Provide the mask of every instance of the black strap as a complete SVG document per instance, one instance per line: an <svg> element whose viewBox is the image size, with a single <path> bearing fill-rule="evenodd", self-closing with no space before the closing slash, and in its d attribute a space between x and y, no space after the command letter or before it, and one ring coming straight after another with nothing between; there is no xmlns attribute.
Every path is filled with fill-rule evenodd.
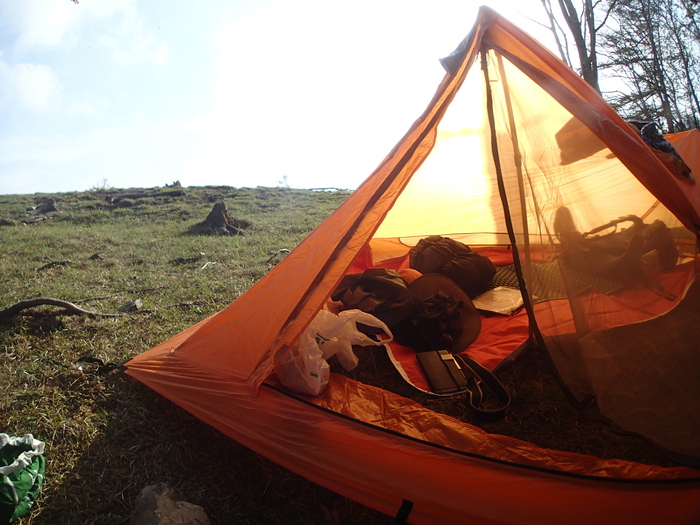
<svg viewBox="0 0 700 525"><path fill-rule="evenodd" d="M643 220L638 217L634 215L629 215L621 217L612 220L607 223L592 229L592 230L583 233L582 236L585 237L592 235L610 228L616 226L622 222L632 222L634 226L638 228L645 225L644 224Z"/></svg>
<svg viewBox="0 0 700 525"><path fill-rule="evenodd" d="M476 361L466 356L458 354L453 355L460 363L462 371L467 379L467 398L470 405L480 419L484 421L495 421L504 417L507 409L511 402L511 397L508 391L498 378L489 370ZM486 409L481 407L484 400L483 392L479 383L479 379L499 402L498 408Z"/></svg>
<svg viewBox="0 0 700 525"><path fill-rule="evenodd" d="M413 507L413 502L408 500L403 500L403 501L395 519L395 525L403 525L408 523L407 521L411 511Z"/></svg>

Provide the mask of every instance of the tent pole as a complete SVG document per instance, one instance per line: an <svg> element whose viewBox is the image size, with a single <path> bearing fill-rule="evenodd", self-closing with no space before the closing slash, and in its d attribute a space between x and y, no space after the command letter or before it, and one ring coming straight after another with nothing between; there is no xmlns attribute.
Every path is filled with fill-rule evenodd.
<svg viewBox="0 0 700 525"><path fill-rule="evenodd" d="M535 335L539 343L544 344L539 331L535 329L536 324L533 306L527 288L519 255L519 250L508 203L500 160L493 105L493 94L491 88L485 49L481 48L481 65L484 76L486 91L486 106L490 131L491 145L491 150L497 177L498 188L502 204L509 240L512 248L514 265L524 303L530 322L530 339Z"/></svg>
<svg viewBox="0 0 700 525"><path fill-rule="evenodd" d="M497 54L498 65L502 80L504 95L511 131L510 135L514 150L514 160L517 172L519 193L522 217L525 252L525 268L528 272L528 276L532 277L530 269L531 256L530 249L529 226L527 220L527 212L525 200L525 193L522 157L520 149L508 82L505 72L502 56ZM573 319L579 338L590 331L585 316L583 308L565 269L561 266L561 261L558 261L568 299L571 307ZM538 218L542 218L537 201L533 196L532 200Z"/></svg>
<svg viewBox="0 0 700 525"><path fill-rule="evenodd" d="M507 230L513 253L513 261L529 323L529 339L535 341L542 351L558 383L567 397L575 407L582 408L581 404L563 379L558 369L554 363L551 354L543 336L538 327L534 312L534 307L529 293L528 293L522 266L518 253L518 247L512 220L510 213L500 160L493 105L493 98L488 71L485 48L481 48L481 64L484 76L486 89L486 106L490 131L492 155L495 167L499 191L503 207Z"/></svg>
<svg viewBox="0 0 700 525"><path fill-rule="evenodd" d="M522 155L520 150L518 137L510 94L508 82L503 64L502 58L499 54L497 58L503 86L503 91L510 127L510 135L514 153L514 162L517 174L523 233L524 239L526 268L530 268L531 257L530 248L529 227L527 219L527 208L525 200L525 191L522 164Z"/></svg>

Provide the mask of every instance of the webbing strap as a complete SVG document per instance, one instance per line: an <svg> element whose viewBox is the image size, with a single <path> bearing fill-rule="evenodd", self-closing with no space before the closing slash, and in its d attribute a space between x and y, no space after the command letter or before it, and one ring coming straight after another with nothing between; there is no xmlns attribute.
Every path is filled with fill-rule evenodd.
<svg viewBox="0 0 700 525"><path fill-rule="evenodd" d="M411 511L413 507L413 502L408 500L403 500L400 508L395 518L395 525L404 525L408 523L407 521Z"/></svg>
<svg viewBox="0 0 700 525"><path fill-rule="evenodd" d="M454 356L459 362L468 383L467 398L471 407L482 421L494 421L500 419L505 416L506 411L511 402L511 397L509 392L501 382L492 372L476 361L464 355L456 354ZM488 389L498 401L499 405L495 408L486 409L481 406L484 399L483 393L478 381L479 379Z"/></svg>

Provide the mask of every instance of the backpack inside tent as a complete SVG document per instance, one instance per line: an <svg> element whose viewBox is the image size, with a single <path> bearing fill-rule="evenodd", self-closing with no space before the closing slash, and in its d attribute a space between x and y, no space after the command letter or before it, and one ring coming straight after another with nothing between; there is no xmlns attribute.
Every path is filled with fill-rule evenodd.
<svg viewBox="0 0 700 525"><path fill-rule="evenodd" d="M349 198L261 280L226 308L126 363L127 373L242 444L318 484L392 516L401 510L410 523L698 523L700 518L700 350L696 337L700 296L695 285L700 196L692 177L700 172L700 134L697 130L666 136L680 158L651 148L635 126L622 119L593 89L539 43L488 8L481 8L472 32L443 63L447 73L425 111L372 174ZM345 277L374 267L399 271L410 267L412 249L431 235L454 239L491 259L497 281L520 292L525 306L509 315L483 316L480 333L463 353L492 370L530 348L543 351L568 398L579 408L593 401L615 428L647 439L680 464L666 467L545 449L517 439L494 434L433 411L392 392L333 373L320 396L293 393L279 382L273 369L295 346ZM609 231L638 233L622 252L612 256L596 243ZM399 344L393 356L404 355L404 373L421 375L407 363L414 358Z"/></svg>

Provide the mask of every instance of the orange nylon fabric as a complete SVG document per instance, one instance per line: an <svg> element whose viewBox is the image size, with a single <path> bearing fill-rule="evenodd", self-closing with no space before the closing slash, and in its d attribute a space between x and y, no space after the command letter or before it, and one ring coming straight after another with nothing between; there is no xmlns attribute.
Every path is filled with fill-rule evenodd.
<svg viewBox="0 0 700 525"><path fill-rule="evenodd" d="M415 503L409 519L412 524L453 524L514 523L621 524L695 523L700 513L700 480L695 469L657 467L546 450L509 437L487 434L481 430L427 410L400 397L335 375L322 397L302 402L263 384L256 396L251 396L246 386L206 372L172 356L130 369L130 374L219 430L244 445L312 481L387 514L395 515L404 499ZM320 409L316 404L353 418L369 420L371 427ZM590 475L597 478L581 478L575 475ZM618 481L627 477L637 481Z"/></svg>
<svg viewBox="0 0 700 525"><path fill-rule="evenodd" d="M634 213L648 220L661 219L674 229L677 243L687 245L671 284L679 296L666 304L641 285L618 298L595 292L537 303L529 315L552 349L565 353L573 348L572 392L579 388L582 396L608 389L612 380L605 372L604 351L616 341L605 332L625 321L638 323L657 316L681 302L694 277L700 198L697 186L674 177L642 140L593 90L540 44L486 7L481 9L472 32L449 63L454 69L445 76L428 108L369 178L338 209L260 281L228 307L128 362L126 372L243 444L311 480L380 511L395 515L403 500L414 501L410 523L696 523L700 521L700 483L697 470L659 468L544 450L527 443L488 434L414 405L401 397L335 376L322 397L304 402L266 385L277 358L293 344L358 257L371 257L373 263L402 256L425 235L449 235L471 245L504 247L511 244L491 150L491 132L498 143L504 193L531 300L538 280L536 264L553 263L559 246L551 226L554 210L563 205L570 207L583 231L623 214ZM700 172L700 138L697 131L669 137L697 176ZM572 122L595 138L573 144L573 162L563 158L572 152L553 139ZM484 78L477 59L484 51L493 99L493 128L486 113ZM595 362L590 377L583 362ZM620 408L603 404L612 415ZM637 480L612 482L608 478Z"/></svg>

